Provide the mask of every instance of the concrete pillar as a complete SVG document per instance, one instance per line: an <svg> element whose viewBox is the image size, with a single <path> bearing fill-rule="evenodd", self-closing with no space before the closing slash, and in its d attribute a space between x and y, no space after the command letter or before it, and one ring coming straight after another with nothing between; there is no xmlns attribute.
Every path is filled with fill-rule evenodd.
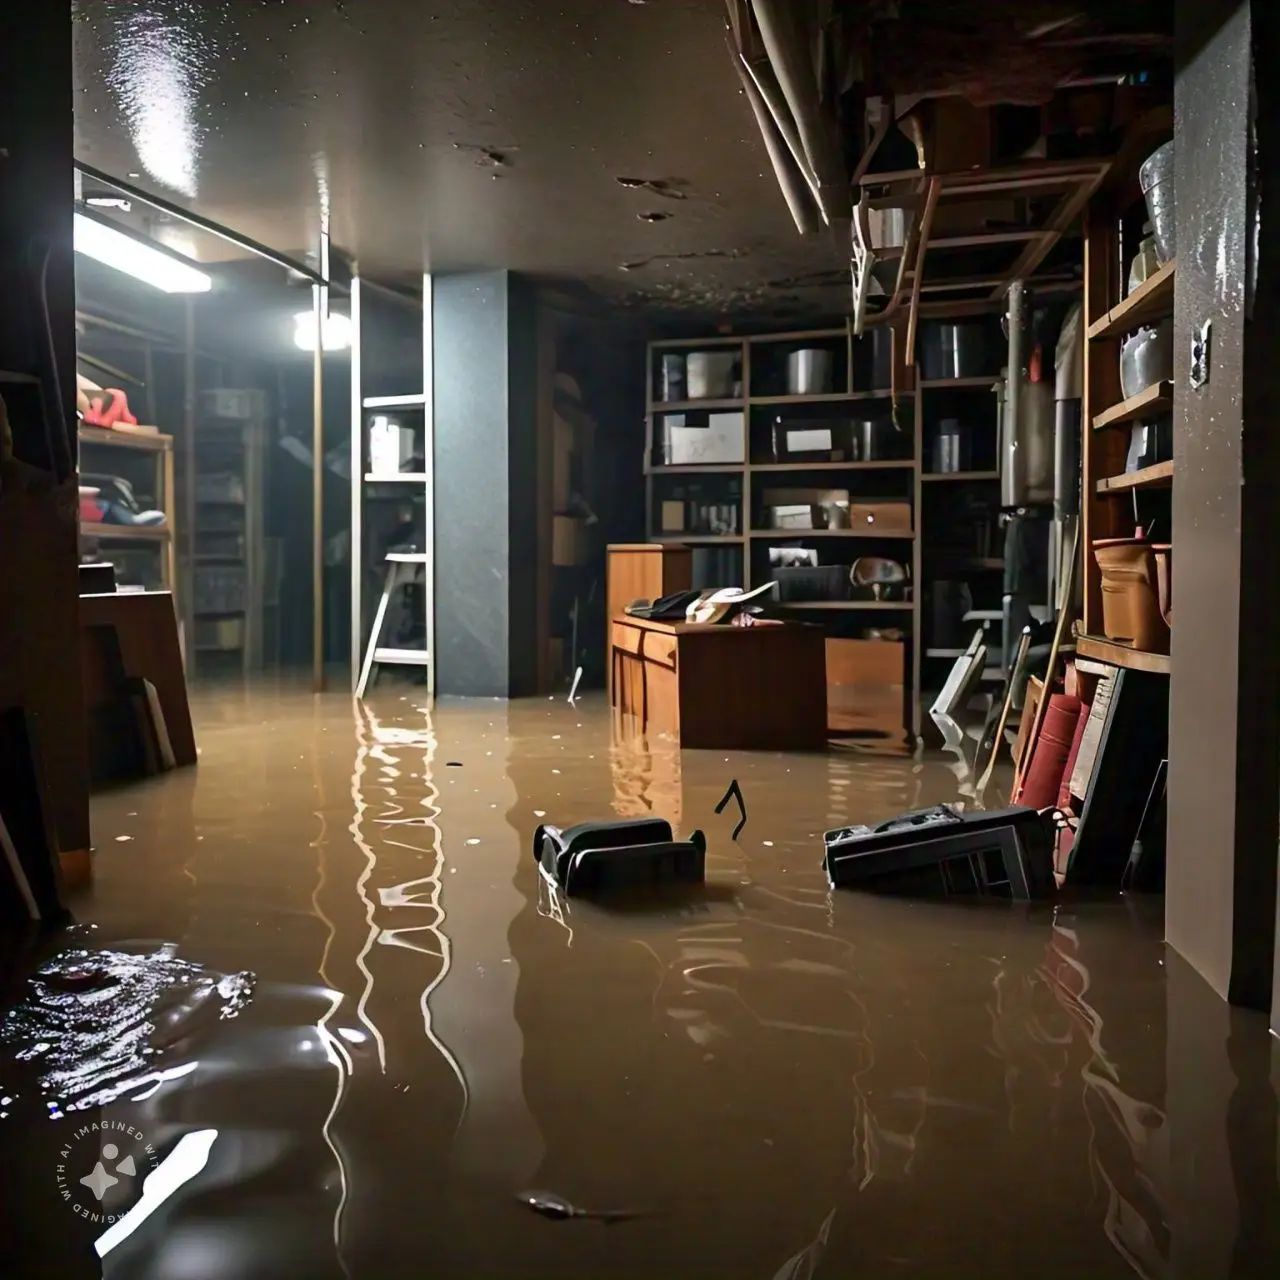
<svg viewBox="0 0 1280 1280"><path fill-rule="evenodd" d="M533 693L536 685L537 464L536 429L537 342L535 297L531 286L505 270L434 277L433 296L435 526L437 693L502 697Z"/></svg>
<svg viewBox="0 0 1280 1280"><path fill-rule="evenodd" d="M1175 480L1173 504L1175 626L1170 718L1170 809L1166 917L1167 939L1223 997L1263 1011L1271 1008L1277 915L1277 842L1280 831L1280 440L1280 365L1275 352L1280 330L1280 158L1274 77L1266 75L1276 49L1274 5L1267 0L1213 5L1177 0L1178 67L1175 96L1178 267L1175 312ZM1208 321L1211 325L1210 381L1197 391L1190 383L1192 339Z"/></svg>

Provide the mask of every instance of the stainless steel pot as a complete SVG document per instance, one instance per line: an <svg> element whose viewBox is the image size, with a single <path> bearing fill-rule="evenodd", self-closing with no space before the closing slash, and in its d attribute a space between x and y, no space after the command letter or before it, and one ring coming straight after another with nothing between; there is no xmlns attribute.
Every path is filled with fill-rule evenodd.
<svg viewBox="0 0 1280 1280"><path fill-rule="evenodd" d="M792 395L811 395L828 393L832 390L833 356L831 351L822 349L803 349L789 353L787 363L788 393Z"/></svg>

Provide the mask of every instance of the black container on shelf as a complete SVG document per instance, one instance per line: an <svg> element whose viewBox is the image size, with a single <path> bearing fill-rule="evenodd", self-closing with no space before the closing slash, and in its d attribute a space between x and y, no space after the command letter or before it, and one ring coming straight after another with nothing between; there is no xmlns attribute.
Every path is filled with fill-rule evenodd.
<svg viewBox="0 0 1280 1280"><path fill-rule="evenodd" d="M777 600L782 603L793 603L839 601L847 600L851 592L847 567L841 565L824 566L777 566L770 569L770 574L777 587Z"/></svg>

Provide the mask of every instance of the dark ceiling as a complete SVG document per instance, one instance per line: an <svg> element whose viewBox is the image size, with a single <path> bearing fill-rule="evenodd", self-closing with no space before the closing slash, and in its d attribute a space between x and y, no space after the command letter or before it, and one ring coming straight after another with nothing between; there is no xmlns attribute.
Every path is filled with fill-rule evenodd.
<svg viewBox="0 0 1280 1280"><path fill-rule="evenodd" d="M412 281L425 268L441 271L503 267L581 286L623 301L711 313L758 311L797 315L844 309L848 295L846 251L828 237L798 238L725 48L723 0L373 0L79 0L75 38L77 158L297 256L314 253L327 202L334 243L358 258L362 272L390 281Z"/></svg>

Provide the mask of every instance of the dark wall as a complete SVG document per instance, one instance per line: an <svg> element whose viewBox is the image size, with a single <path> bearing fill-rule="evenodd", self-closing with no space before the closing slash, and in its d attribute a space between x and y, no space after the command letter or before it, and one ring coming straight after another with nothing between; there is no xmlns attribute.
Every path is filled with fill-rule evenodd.
<svg viewBox="0 0 1280 1280"><path fill-rule="evenodd" d="M49 0L35 5L7 5L0 9L0 301L0 370L39 380L39 395L12 384L0 389L12 411L14 458L0 457L0 706L22 705L36 720L54 834L63 852L87 850L90 843L85 712L79 648L74 394L75 354L71 185L73 129L72 25L70 0Z"/></svg>

